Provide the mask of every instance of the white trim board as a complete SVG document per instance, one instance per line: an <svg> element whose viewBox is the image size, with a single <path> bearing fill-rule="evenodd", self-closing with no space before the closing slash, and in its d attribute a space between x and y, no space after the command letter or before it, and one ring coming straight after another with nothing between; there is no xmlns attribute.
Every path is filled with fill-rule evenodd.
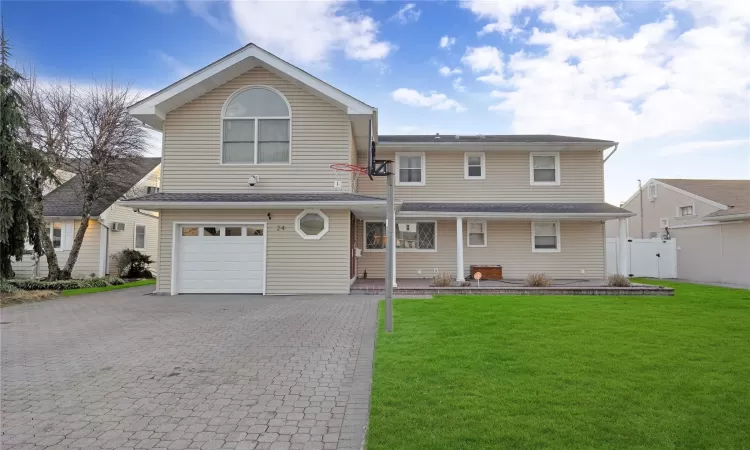
<svg viewBox="0 0 750 450"><path fill-rule="evenodd" d="M259 47L251 43L197 71L129 107L128 112L151 127L161 131L167 113L189 102L224 83L255 67L260 66L327 100L351 115L374 115L376 109L330 85Z"/></svg>

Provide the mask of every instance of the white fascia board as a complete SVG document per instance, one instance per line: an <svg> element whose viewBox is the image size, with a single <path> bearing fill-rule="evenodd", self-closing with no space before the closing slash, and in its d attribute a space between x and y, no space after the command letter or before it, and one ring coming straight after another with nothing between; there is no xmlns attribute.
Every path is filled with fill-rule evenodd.
<svg viewBox="0 0 750 450"><path fill-rule="evenodd" d="M740 213L736 214L717 216L704 216L703 220L715 222L724 222L737 221L750 220L750 213Z"/></svg>
<svg viewBox="0 0 750 450"><path fill-rule="evenodd" d="M729 209L729 207L720 203L713 201L693 193L673 186L655 179L653 180L649 180L657 184L673 191L710 205L720 209L725 210Z"/></svg>
<svg viewBox="0 0 750 450"><path fill-rule="evenodd" d="M116 203L121 206L139 209L157 210L176 209L183 209L187 208L194 209L282 209L315 208L346 209L351 207L372 206L386 206L386 200L381 201L353 202L336 201L328 202L317 202L313 201L301 202L176 202L172 201L168 202L142 201L122 201ZM396 204L401 204L401 202L396 202Z"/></svg>
<svg viewBox="0 0 750 450"><path fill-rule="evenodd" d="M348 114L374 114L374 108L339 90L291 64L252 44L250 44L207 66L131 106L127 111L132 115L147 124L159 130L167 113L179 106L173 106L167 110L162 105L170 99L185 92L214 77L249 59L253 58L278 74L293 79L344 108ZM200 89L195 97L189 98L183 104L201 95L206 90ZM210 83L215 86L228 80L221 80L221 83Z"/></svg>
<svg viewBox="0 0 750 450"><path fill-rule="evenodd" d="M454 218L458 217L469 218L503 219L552 220L566 219L573 220L604 220L636 216L634 213L581 213L577 214L557 213L509 213L487 212L421 212L399 211L396 217L425 218Z"/></svg>
<svg viewBox="0 0 750 450"><path fill-rule="evenodd" d="M464 151L471 152L484 151L488 152L497 151L588 151L604 150L615 144L603 143L562 143L558 142L552 143L519 143L497 142L379 142L378 149L397 149L403 151L424 151L428 152L441 151Z"/></svg>

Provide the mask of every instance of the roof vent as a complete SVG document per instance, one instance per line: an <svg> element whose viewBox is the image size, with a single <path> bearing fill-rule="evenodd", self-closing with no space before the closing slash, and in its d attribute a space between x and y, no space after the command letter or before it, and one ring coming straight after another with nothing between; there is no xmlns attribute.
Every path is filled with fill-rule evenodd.
<svg viewBox="0 0 750 450"><path fill-rule="evenodd" d="M482 140L486 139L485 138L485 135L480 134L476 136L478 137L478 138Z"/></svg>
<svg viewBox="0 0 750 450"><path fill-rule="evenodd" d="M455 138L456 140L460 140L460 136L458 135L456 135Z"/></svg>
<svg viewBox="0 0 750 450"><path fill-rule="evenodd" d="M439 133L436 133L434 138L435 140L439 140L440 138L440 137Z"/></svg>

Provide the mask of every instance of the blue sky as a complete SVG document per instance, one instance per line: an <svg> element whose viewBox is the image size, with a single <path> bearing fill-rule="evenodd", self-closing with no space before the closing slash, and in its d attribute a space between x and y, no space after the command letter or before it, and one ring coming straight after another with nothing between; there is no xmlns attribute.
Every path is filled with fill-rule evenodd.
<svg viewBox="0 0 750 450"><path fill-rule="evenodd" d="M40 78L70 80L82 84L110 80L131 85L145 93L159 89L251 41L379 109L381 134L456 134L550 133L612 139L622 143L605 167L607 200L615 204L633 193L638 178L750 178L750 103L747 96L750 83L750 10L745 3L727 0L648 2L576 2L572 0L523 0L443 2L291 2L150 0L146 1L62 2L4 1L2 12L16 65L34 69Z"/></svg>

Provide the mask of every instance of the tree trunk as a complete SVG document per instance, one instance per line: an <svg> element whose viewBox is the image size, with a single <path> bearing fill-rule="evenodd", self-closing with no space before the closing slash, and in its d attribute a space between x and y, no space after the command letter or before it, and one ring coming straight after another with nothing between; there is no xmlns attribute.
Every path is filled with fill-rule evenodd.
<svg viewBox="0 0 750 450"><path fill-rule="evenodd" d="M56 253L50 237L48 228L46 224L42 223L40 226L41 239L45 255L46 255L48 270L48 274L47 279L53 281L59 279L60 270Z"/></svg>
<svg viewBox="0 0 750 450"><path fill-rule="evenodd" d="M79 253L90 219L90 203L84 208L85 210L81 218L81 224L75 236L67 261L64 267L60 272L60 279L70 279L71 277L72 271L77 261Z"/></svg>

